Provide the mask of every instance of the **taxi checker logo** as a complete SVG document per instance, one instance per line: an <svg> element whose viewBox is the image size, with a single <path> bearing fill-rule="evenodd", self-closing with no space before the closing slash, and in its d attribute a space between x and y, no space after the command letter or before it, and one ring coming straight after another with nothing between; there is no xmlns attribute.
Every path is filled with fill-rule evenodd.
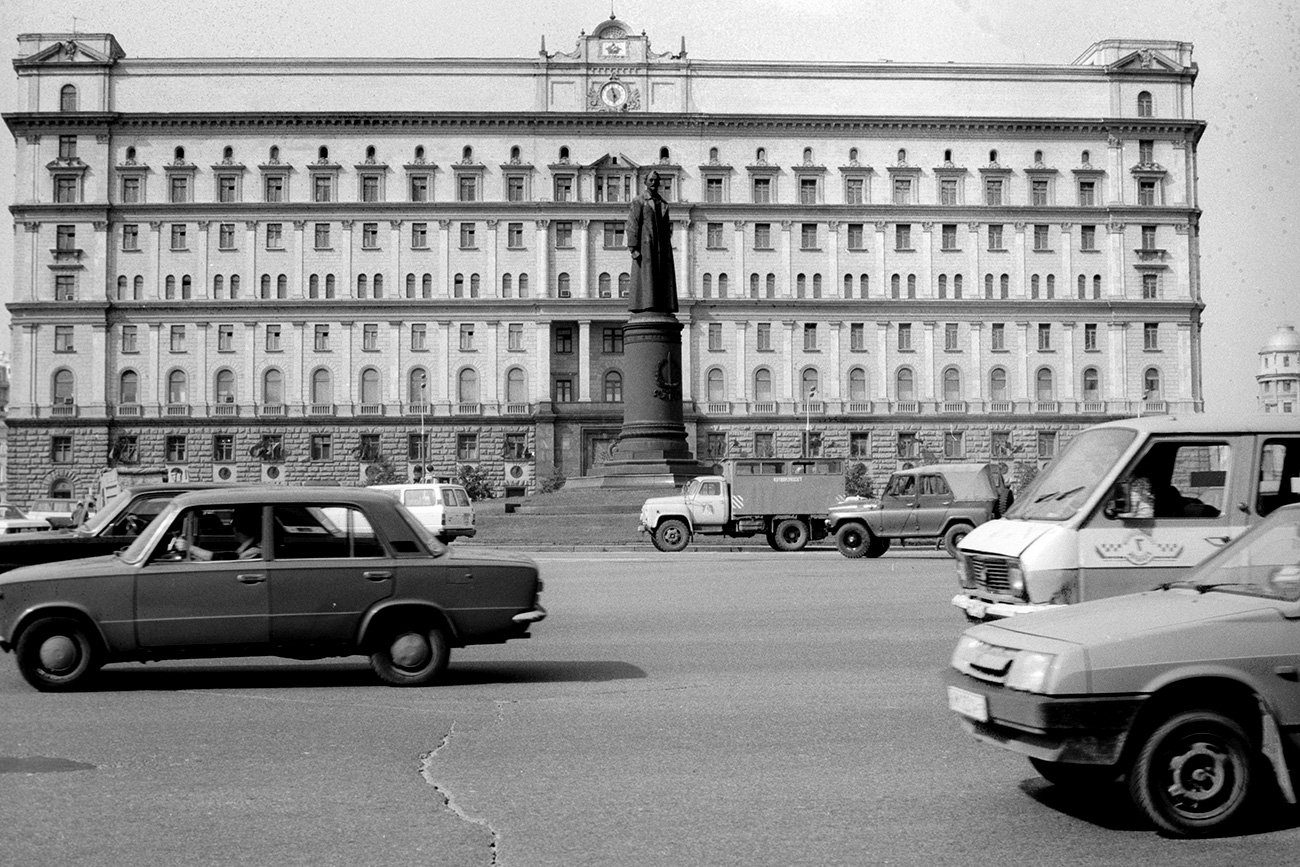
<svg viewBox="0 0 1300 867"><path fill-rule="evenodd" d="M1140 533L1135 533L1122 543L1099 543L1096 547L1098 555L1104 559L1123 559L1137 566L1146 565L1154 560L1177 560L1183 551L1183 545L1176 543L1157 543Z"/></svg>

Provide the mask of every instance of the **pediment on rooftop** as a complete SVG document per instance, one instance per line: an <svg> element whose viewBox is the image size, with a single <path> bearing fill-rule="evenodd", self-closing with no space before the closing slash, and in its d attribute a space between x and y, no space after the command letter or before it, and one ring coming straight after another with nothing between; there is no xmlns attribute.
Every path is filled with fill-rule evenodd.
<svg viewBox="0 0 1300 867"><path fill-rule="evenodd" d="M1144 71L1181 72L1185 69L1166 55L1155 49L1145 48L1134 51L1118 60L1108 68L1112 71L1131 71L1135 72Z"/></svg>

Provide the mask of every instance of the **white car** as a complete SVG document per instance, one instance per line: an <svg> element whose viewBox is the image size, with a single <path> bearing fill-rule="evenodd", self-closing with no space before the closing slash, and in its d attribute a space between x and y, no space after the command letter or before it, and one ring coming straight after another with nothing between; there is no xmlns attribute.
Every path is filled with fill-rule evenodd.
<svg viewBox="0 0 1300 867"><path fill-rule="evenodd" d="M27 517L46 521L50 527L61 529L73 527L73 516L79 501L74 499L60 498L36 499L26 511Z"/></svg>
<svg viewBox="0 0 1300 867"><path fill-rule="evenodd" d="M10 534L49 531L53 528L45 519L29 517L20 509L10 504L0 503L0 534Z"/></svg>
<svg viewBox="0 0 1300 867"><path fill-rule="evenodd" d="M419 521L442 542L449 543L459 537L473 537L476 533L474 508L466 490L462 485L443 483L378 484L370 487L376 490L384 491L395 497L414 514Z"/></svg>

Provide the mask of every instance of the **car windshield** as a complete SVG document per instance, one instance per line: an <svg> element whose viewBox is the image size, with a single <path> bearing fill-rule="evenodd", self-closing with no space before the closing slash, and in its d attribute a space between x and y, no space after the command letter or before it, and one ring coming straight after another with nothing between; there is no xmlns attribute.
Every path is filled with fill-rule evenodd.
<svg viewBox="0 0 1300 867"><path fill-rule="evenodd" d="M1246 594L1291 601L1300 600L1300 507L1287 507L1274 512L1262 523L1194 569L1178 586L1192 585L1203 592L1213 591Z"/></svg>
<svg viewBox="0 0 1300 867"><path fill-rule="evenodd" d="M131 491L124 489L115 497L109 501L90 518L74 529L77 534L95 536L100 535L102 528L117 516L122 503L131 499L132 495Z"/></svg>
<svg viewBox="0 0 1300 867"><path fill-rule="evenodd" d="M1039 474L1024 492L1017 496L1015 503L1005 516L1009 519L1063 521L1070 519L1093 494L1137 436L1136 431L1124 428L1101 428L1082 431Z"/></svg>
<svg viewBox="0 0 1300 867"><path fill-rule="evenodd" d="M13 506L5 504L0 504L0 518L9 519L23 519L27 517L20 510Z"/></svg>

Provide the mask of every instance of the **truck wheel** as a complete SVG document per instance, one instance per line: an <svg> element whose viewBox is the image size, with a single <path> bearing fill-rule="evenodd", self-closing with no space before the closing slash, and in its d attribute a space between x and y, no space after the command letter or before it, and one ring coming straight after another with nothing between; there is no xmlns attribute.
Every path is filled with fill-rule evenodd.
<svg viewBox="0 0 1300 867"><path fill-rule="evenodd" d="M866 551L865 556L868 558L877 558L881 556L889 550L891 539L872 535L872 540Z"/></svg>
<svg viewBox="0 0 1300 867"><path fill-rule="evenodd" d="M770 548L778 551L782 550L779 545L775 532L769 531L765 533L765 538Z"/></svg>
<svg viewBox="0 0 1300 867"><path fill-rule="evenodd" d="M36 621L21 632L15 648L18 666L25 679L38 690L48 692L68 691L79 687L98 670L101 660L95 641L80 621L65 617L51 617Z"/></svg>
<svg viewBox="0 0 1300 867"><path fill-rule="evenodd" d="M868 529L861 523L852 521L840 526L835 535L836 545L839 552L845 557L855 559L865 557L873 541L873 537Z"/></svg>
<svg viewBox="0 0 1300 867"><path fill-rule="evenodd" d="M778 550L790 552L802 550L807 544L809 535L809 529L803 521L798 519L783 519L775 526L775 537Z"/></svg>
<svg viewBox="0 0 1300 867"><path fill-rule="evenodd" d="M371 667L381 680L393 686L412 686L428 684L437 679L446 668L450 654L445 636L440 629L401 625L385 632L374 646L371 656Z"/></svg>
<svg viewBox="0 0 1300 867"><path fill-rule="evenodd" d="M959 543L973 528L967 524L955 524L946 531L943 538L943 545L948 554L955 559L957 556Z"/></svg>
<svg viewBox="0 0 1300 867"><path fill-rule="evenodd" d="M679 552L686 548L690 540L690 532L685 522L676 518L663 521L656 529L652 537L652 542L658 550L666 552Z"/></svg>
<svg viewBox="0 0 1300 867"><path fill-rule="evenodd" d="M1244 818L1252 787L1253 753L1247 737L1239 724L1227 716L1208 710L1194 710L1176 714L1157 728L1145 739L1128 775L1130 793L1137 807L1163 832L1176 837L1203 836L1224 831Z"/></svg>
<svg viewBox="0 0 1300 867"><path fill-rule="evenodd" d="M1052 784L1063 788L1080 789L1098 788L1114 782L1120 774L1120 769L1113 765L1092 765L1047 761L1031 757L1029 761L1040 776Z"/></svg>

